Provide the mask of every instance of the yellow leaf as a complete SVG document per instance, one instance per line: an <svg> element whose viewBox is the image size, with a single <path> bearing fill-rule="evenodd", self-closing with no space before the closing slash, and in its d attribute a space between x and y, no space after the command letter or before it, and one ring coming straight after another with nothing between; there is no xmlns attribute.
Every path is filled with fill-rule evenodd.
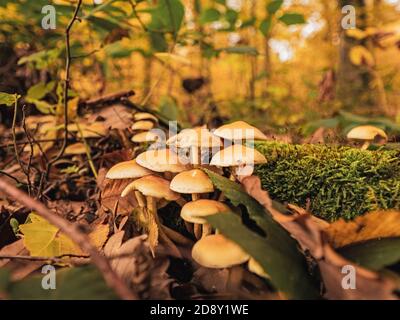
<svg viewBox="0 0 400 320"><path fill-rule="evenodd" d="M334 247L339 248L351 244L362 242L369 240L381 238L400 237L400 211L375 211L362 216L360 216L351 221L340 220L333 223L325 230L329 240Z"/></svg>
<svg viewBox="0 0 400 320"><path fill-rule="evenodd" d="M30 253L31 256L37 256L52 257L70 254L79 255L84 255L85 253L67 236L59 231L59 229L51 224L43 218L33 213L29 215L31 222L26 224L20 225L20 229L24 236L24 244L26 248ZM101 248L107 239L109 231L108 225L98 225L89 235L91 242L91 244L97 248Z"/></svg>
<svg viewBox="0 0 400 320"><path fill-rule="evenodd" d="M374 57L373 57L372 53L362 46L355 46L351 49L350 54L350 59L353 64L359 66L363 64L371 67L375 65Z"/></svg>
<svg viewBox="0 0 400 320"><path fill-rule="evenodd" d="M191 63L192 62L188 59L184 57L174 54L159 52L161 53L155 53L154 56L165 63L171 63L175 62L187 65L190 65Z"/></svg>
<svg viewBox="0 0 400 320"><path fill-rule="evenodd" d="M79 97L76 97L68 101L68 113L69 119L73 119L77 118L78 114L78 111Z"/></svg>
<svg viewBox="0 0 400 320"><path fill-rule="evenodd" d="M346 35L351 38L358 39L356 40L361 40L367 37L367 33L362 30L358 29L348 29L350 30L346 30Z"/></svg>

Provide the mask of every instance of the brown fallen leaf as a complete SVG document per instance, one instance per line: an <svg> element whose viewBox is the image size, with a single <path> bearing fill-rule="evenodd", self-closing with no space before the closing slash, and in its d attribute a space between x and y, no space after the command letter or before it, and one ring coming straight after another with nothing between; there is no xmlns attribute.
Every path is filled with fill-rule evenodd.
<svg viewBox="0 0 400 320"><path fill-rule="evenodd" d="M115 234L110 238L105 246L104 251L105 255L110 258L111 266L115 272L135 290L141 299L170 299L169 286L172 280L168 276L166 272L169 264L165 258L158 257L155 259L152 257L146 235L139 236L128 240L123 243L125 232L122 231Z"/></svg>
<svg viewBox="0 0 400 320"><path fill-rule="evenodd" d="M399 298L394 293L397 288L396 284L390 279L379 274L358 266L344 258L334 251L328 241L323 228L313 220L311 215L307 214L292 216L288 216L281 213L273 207L272 202L267 191L262 190L260 178L253 176L244 178L241 182L246 191L269 211L277 222L281 224L299 243L303 250L308 250L318 264L325 289L324 297L329 299L358 300L366 299L385 300L394 300ZM342 273L343 267L351 265L355 268L356 282L356 289L347 290L342 287L342 281L347 273Z"/></svg>
<svg viewBox="0 0 400 320"><path fill-rule="evenodd" d="M396 237L400 237L400 211L378 211L369 213L363 216L360 216L351 221L339 220L331 224L325 231L332 246L336 248L343 247L347 245L374 239Z"/></svg>

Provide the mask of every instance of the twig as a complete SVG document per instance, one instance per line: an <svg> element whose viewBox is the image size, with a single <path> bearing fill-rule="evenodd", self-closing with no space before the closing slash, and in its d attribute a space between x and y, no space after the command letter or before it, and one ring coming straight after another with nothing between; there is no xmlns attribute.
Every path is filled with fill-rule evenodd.
<svg viewBox="0 0 400 320"><path fill-rule="evenodd" d="M124 98L128 98L135 95L135 92L132 90L128 90L130 91L126 91L115 93L98 98L93 99L83 102L84 106L89 107L97 107L100 105L110 105L115 103L118 102Z"/></svg>
<svg viewBox="0 0 400 320"><path fill-rule="evenodd" d="M16 123L18 111L18 98L16 95L15 98L14 111L12 125L13 146L14 144L15 157L22 171L25 175L29 179L27 173L27 172L20 158L17 144L16 131ZM28 181L29 184L29 180Z"/></svg>
<svg viewBox="0 0 400 320"><path fill-rule="evenodd" d="M87 142L85 138L82 130L78 122L76 120L75 124L76 123L78 130L84 144L85 148L86 155L88 159L89 165L95 178L97 179L98 175L93 161L91 156L91 152L90 147Z"/></svg>
<svg viewBox="0 0 400 320"><path fill-rule="evenodd" d="M22 182L17 178L8 173L7 173L4 171L0 170L0 174L4 175L14 180L17 184L23 185L27 186L25 185L28 185Z"/></svg>
<svg viewBox="0 0 400 320"><path fill-rule="evenodd" d="M78 227L65 219L55 214L51 211L42 203L30 197L25 193L5 181L0 178L0 190L26 207L34 211L39 215L44 218L50 223L59 228L61 232L65 234L80 247L82 251L86 252L90 256L92 261L100 271L105 281L109 287L115 290L119 297L126 300L131 299L137 299L137 297L115 273L110 266L108 260L97 251L92 245L88 236L81 231Z"/></svg>
<svg viewBox="0 0 400 320"><path fill-rule="evenodd" d="M27 168L27 175L26 173L28 185L28 192L30 197L32 192L32 186L33 188L31 181L30 176L32 161L33 160L34 148L33 144L29 131L27 130L26 121L26 114L25 110L26 106L25 104L22 108L22 124L24 131L29 143L30 147L30 153Z"/></svg>
<svg viewBox="0 0 400 320"><path fill-rule="evenodd" d="M70 36L70 32L75 22L75 21L79 20L77 16L78 16L79 11L82 4L82 0L78 0L78 3L75 9L73 16L68 25L66 29L65 35L66 47L66 61L64 87L63 99L64 111L64 137L62 146L58 154L52 160L48 162L46 170L45 178L48 179L48 178L52 165L60 159L63 155L67 146L68 142L68 98L68 94L70 83L70 73L71 57Z"/></svg>

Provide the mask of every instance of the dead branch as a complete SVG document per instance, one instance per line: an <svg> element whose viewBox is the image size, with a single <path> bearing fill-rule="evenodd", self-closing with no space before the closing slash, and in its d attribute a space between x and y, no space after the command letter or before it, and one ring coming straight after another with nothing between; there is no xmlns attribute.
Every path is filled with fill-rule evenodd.
<svg viewBox="0 0 400 320"><path fill-rule="evenodd" d="M30 197L25 193L5 181L0 178L0 190L26 207L32 210L58 228L80 247L82 251L86 252L91 258L91 260L96 266L101 273L107 285L117 293L121 299L130 300L137 299L137 297L115 273L112 269L107 259L102 255L91 245L89 237L85 234L75 225L69 222L65 219L55 214L51 211L42 203Z"/></svg>

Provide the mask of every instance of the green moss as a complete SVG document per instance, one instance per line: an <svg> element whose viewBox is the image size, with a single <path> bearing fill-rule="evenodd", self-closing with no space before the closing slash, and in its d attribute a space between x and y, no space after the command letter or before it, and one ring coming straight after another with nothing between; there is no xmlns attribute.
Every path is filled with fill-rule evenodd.
<svg viewBox="0 0 400 320"><path fill-rule="evenodd" d="M267 157L269 163L256 167L256 173L261 179L263 187L275 200L292 203L304 207L309 200L311 211L316 215L330 221L336 220L340 218L351 219L372 210L393 208L400 209L400 151L365 151L352 148L321 145L293 145L274 142L257 142L255 147Z"/></svg>

